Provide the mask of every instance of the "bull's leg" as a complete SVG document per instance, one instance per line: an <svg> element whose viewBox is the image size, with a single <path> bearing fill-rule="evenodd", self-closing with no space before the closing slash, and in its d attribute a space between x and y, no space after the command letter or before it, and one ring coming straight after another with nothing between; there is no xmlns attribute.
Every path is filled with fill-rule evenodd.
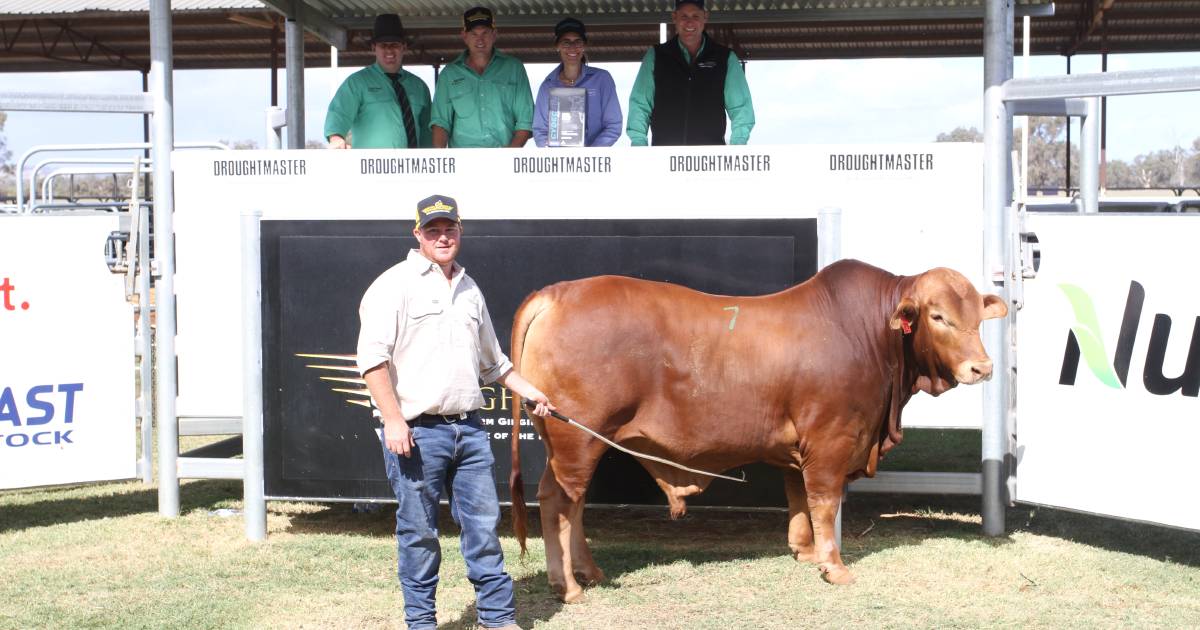
<svg viewBox="0 0 1200 630"><path fill-rule="evenodd" d="M570 513L571 531L570 543L572 570L573 575L582 586L592 586L602 582L605 578L604 574L598 567L593 558L584 532L583 521L584 502L581 500L573 505Z"/></svg>
<svg viewBox="0 0 1200 630"><path fill-rule="evenodd" d="M800 562L817 562L817 557L814 550L814 537L808 501L803 479L803 474L798 471L789 469L784 471L785 487L789 510L788 544L796 560Z"/></svg>
<svg viewBox="0 0 1200 630"><path fill-rule="evenodd" d="M805 470L804 479L814 538L814 554L823 578L828 582L834 584L851 584L855 578L842 562L835 534L835 518L840 507L845 485L845 474L835 471L815 471L811 468Z"/></svg>
<svg viewBox="0 0 1200 630"><path fill-rule="evenodd" d="M551 587L565 603L573 603L583 600L583 589L574 577L572 553L572 512L582 512L582 499L576 502L569 498L558 483L552 468L548 465L540 481L538 495L547 565L547 575Z"/></svg>

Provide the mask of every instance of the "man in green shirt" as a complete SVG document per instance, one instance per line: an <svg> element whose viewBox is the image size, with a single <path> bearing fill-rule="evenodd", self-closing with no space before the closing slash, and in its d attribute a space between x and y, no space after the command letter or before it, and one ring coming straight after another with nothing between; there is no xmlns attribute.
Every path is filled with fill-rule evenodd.
<svg viewBox="0 0 1200 630"><path fill-rule="evenodd" d="M627 132L633 146L646 146L648 130L655 145L717 145L725 143L726 113L732 126L728 144L745 145L755 122L752 100L741 63L732 51L709 38L703 30L710 14L704 8L703 0L676 0L676 8L672 15L676 36L665 43L651 48L645 54L630 96L628 111Z"/></svg>
<svg viewBox="0 0 1200 630"><path fill-rule="evenodd" d="M402 59L407 50L406 38L400 18L395 14L382 14L376 17L371 44L377 62L350 75L338 89L328 108L324 131L331 149L366 148L427 148L431 146L430 127L430 93L424 81L402 68Z"/></svg>
<svg viewBox="0 0 1200 630"><path fill-rule="evenodd" d="M467 49L443 69L438 79L432 107L432 143L435 148L490 147L522 147L532 136L533 100L526 70L519 60L494 48L496 32L492 10L476 6L464 13L462 37Z"/></svg>

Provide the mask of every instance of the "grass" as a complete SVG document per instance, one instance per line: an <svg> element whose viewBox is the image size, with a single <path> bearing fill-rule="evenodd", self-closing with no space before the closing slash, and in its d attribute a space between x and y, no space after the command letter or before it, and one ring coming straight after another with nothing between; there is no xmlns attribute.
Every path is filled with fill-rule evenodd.
<svg viewBox="0 0 1200 630"><path fill-rule="evenodd" d="M535 628L779 628L812 627L958 628L995 627L1182 628L1200 626L1200 534L1044 509L1014 508L1007 513L1009 536L993 539L980 536L977 498L853 496L846 506L844 556L859 583L845 588L821 583L814 567L795 563L785 549L786 514L696 510L681 521L669 521L664 509L590 510L586 517L596 559L609 576L609 582L589 591L586 603L564 607L552 597L546 583L541 537L530 540L530 554L521 561L514 538L503 537L510 572L516 579L519 623ZM180 518L167 520L156 515L156 489L135 482L0 492L0 628L403 628L390 510L353 515L348 506L271 502L266 543L245 542L242 519L218 516L218 508L240 508L241 487L235 482L195 481L182 485ZM474 619L473 593L458 555L455 528L443 513L443 564L438 613L443 629L470 628Z"/></svg>

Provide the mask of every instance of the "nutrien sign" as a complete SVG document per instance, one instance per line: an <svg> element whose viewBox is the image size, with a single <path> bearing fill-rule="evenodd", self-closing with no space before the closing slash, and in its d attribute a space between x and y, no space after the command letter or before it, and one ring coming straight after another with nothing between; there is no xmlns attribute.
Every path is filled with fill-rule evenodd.
<svg viewBox="0 0 1200 630"><path fill-rule="evenodd" d="M1195 496L1194 450L1200 441L1200 295L1193 275L1200 261L1195 245L1200 236L1200 216L1036 215L1028 217L1027 228L1036 233L1042 248L1042 264L1036 278L1025 282L1025 306L1017 315L1017 500L1200 530L1200 503L1190 499Z"/></svg>

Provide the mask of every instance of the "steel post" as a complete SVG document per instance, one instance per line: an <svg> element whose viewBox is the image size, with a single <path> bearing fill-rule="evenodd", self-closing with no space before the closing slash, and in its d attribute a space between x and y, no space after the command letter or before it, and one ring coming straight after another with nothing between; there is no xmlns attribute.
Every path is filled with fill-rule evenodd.
<svg viewBox="0 0 1200 630"><path fill-rule="evenodd" d="M261 210L242 214L242 273L243 283L242 306L243 336L243 420L242 435L244 470L243 476L245 532L249 541L260 541L266 539L266 506L264 490L262 359L261 263L260 234Z"/></svg>
<svg viewBox="0 0 1200 630"><path fill-rule="evenodd" d="M1086 106L1084 115L1081 119L1080 167L1079 196L1082 212L1086 214L1098 214L1100 154L1100 100L1097 96L1082 99Z"/></svg>
<svg viewBox="0 0 1200 630"><path fill-rule="evenodd" d="M297 0L292 0L292 8L286 20L285 39L287 129L288 149L303 149L305 144L304 101L304 33L302 19L302 3Z"/></svg>
<svg viewBox="0 0 1200 630"><path fill-rule="evenodd" d="M156 359L157 373L156 416L158 424L159 474L158 494L160 515L173 518L179 515L178 436L175 336L176 331L174 281L173 184L170 155L174 145L173 120L173 93L172 20L170 0L150 0L151 69L150 82L153 103L152 136L155 252L159 275L156 287Z"/></svg>
<svg viewBox="0 0 1200 630"><path fill-rule="evenodd" d="M1008 304L1010 264L1008 252L1011 222L1009 156L1012 133L1012 120L1004 101L1004 84L1011 78L1013 49L1011 39L1014 26L1013 0L987 0L984 21L984 144L984 275ZM982 457L982 513L984 535L999 536L1005 532L1006 482L1007 476L1005 462L1008 449L1008 420L1010 413L1010 383L1012 375L1010 356L1010 323L1014 313L1008 317L984 324L984 342L993 361L993 378L984 385Z"/></svg>

